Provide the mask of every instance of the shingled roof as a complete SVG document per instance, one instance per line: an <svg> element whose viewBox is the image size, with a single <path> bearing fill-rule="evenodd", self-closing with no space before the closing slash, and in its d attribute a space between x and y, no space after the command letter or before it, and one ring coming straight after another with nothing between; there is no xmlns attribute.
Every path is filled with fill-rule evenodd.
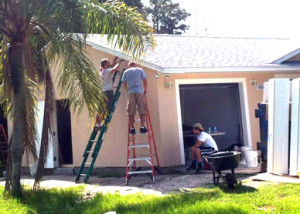
<svg viewBox="0 0 300 214"><path fill-rule="evenodd" d="M272 38L245 38L223 37L201 37L193 36L171 35L155 35L157 46L154 50L147 50L143 60L144 66L153 68L162 72L175 72L177 73L181 71L186 72L198 72L220 70L231 70L235 68L242 70L273 69L293 69L300 70L297 66L279 64L277 60L291 53L298 54L297 50L300 46L300 44L290 39ZM111 45L107 44L106 39L100 35L92 35L87 38L87 43L98 49L123 57L127 57L117 49L112 48Z"/></svg>

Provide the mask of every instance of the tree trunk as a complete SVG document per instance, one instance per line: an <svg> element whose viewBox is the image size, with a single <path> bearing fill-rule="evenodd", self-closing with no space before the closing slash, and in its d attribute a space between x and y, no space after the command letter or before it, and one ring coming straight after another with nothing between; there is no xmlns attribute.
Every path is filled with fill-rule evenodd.
<svg viewBox="0 0 300 214"><path fill-rule="evenodd" d="M24 151L24 134L25 109L24 105L25 101L24 90L25 85L24 82L24 47L21 39L17 40L12 40L11 45L8 52L9 56L8 58L11 71L11 79L13 87L13 104L12 108L13 122L13 130L12 134L13 136L9 151L11 159L11 194L14 196L21 196L21 188L20 184L21 174L21 164L22 158Z"/></svg>
<svg viewBox="0 0 300 214"><path fill-rule="evenodd" d="M6 177L5 190L6 192L10 192L11 190L11 165L12 165L11 162L11 155L9 151L8 154L6 168L7 173ZM8 146L8 150L10 151L11 147L11 143L12 137L11 139Z"/></svg>
<svg viewBox="0 0 300 214"><path fill-rule="evenodd" d="M49 70L47 67L46 76L45 98L44 111L44 118L43 123L42 134L40 150L37 169L35 180L33 188L35 190L39 189L41 180L43 175L46 156L48 152L49 140L49 131L47 130L51 129L51 118L54 108L54 102L53 85L51 75Z"/></svg>

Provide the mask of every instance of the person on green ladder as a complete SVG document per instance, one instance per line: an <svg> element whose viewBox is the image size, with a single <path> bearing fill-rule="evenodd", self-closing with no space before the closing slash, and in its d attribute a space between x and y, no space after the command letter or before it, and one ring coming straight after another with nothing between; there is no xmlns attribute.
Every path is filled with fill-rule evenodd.
<svg viewBox="0 0 300 214"><path fill-rule="evenodd" d="M117 63L118 57L114 57L112 64L107 58L102 59L101 62L101 66L100 75L102 83L102 91L104 92L105 96L106 105L107 111L109 111L112 105L113 99L114 99L113 86L113 74L118 71L120 65L120 61L118 62ZM101 118L98 114L96 117L96 120L95 127L101 127L101 121L104 120L106 115L101 115Z"/></svg>
<svg viewBox="0 0 300 214"><path fill-rule="evenodd" d="M130 128L129 133L132 134L136 134L134 126L134 118L136 111L136 105L138 108L138 112L139 110L141 124L140 133L147 133L148 131L145 125L147 110L147 106L145 94L146 94L147 84L147 78L145 73L143 69L136 66L137 65L133 62L129 62L128 65L128 69L124 71L124 73L122 77L122 81L125 89L128 93L127 114L129 117L129 124Z"/></svg>

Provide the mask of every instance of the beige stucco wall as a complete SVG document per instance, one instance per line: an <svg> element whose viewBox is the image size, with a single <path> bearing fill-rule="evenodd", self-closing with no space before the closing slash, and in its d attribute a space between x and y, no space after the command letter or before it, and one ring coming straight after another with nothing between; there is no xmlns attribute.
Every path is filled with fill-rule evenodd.
<svg viewBox="0 0 300 214"><path fill-rule="evenodd" d="M126 165L126 161L128 122L128 118L126 114L127 94L122 86L121 91L121 95L107 132L96 162L96 166L102 166L111 167L124 166ZM72 112L71 117L72 135L73 157L73 166L80 166L83 153L92 130L91 121L88 117L88 113L85 107L83 111L79 116ZM159 118L157 109L158 109L156 80L153 74L154 71L144 68L148 77L148 89L149 95L147 95L148 102L156 139L159 156L163 156L160 147L160 129ZM87 50L95 67L98 71L100 67L100 62L102 58L108 58L112 61L113 56L104 53L87 46ZM127 61L121 63L120 71L127 67ZM139 123L137 123L135 128L139 129Z"/></svg>
<svg viewBox="0 0 300 214"><path fill-rule="evenodd" d="M162 166L172 166L181 164L180 153L180 148L176 100L176 92L175 87L169 88L165 87L165 79L163 75L158 79L155 78L156 71L143 67L148 77L148 90L147 95L151 116L153 121L154 131L157 143L159 159ZM122 93L114 115L103 144L97 161L96 166L125 166L126 160L127 127L126 104L126 94L122 87ZM217 73L207 74L203 73L193 74L169 74L169 80L175 85L175 79L196 79L219 78L245 78L247 91L250 125L252 140L252 146L256 150L256 142L260 140L259 127L259 122L254 113L258 103L262 101L263 91L259 90L255 86L251 84L251 80L255 79L260 84L274 77L275 72L235 72L233 73ZM72 114L72 129L73 145L74 165L79 166L82 160L82 155L88 138L90 134L91 128L88 124L87 117L87 111L82 116L78 117ZM113 58L94 49L88 48L89 52L96 67L99 68L100 59L104 57ZM297 72L288 72L291 74Z"/></svg>
<svg viewBox="0 0 300 214"><path fill-rule="evenodd" d="M168 88L164 86L165 77L161 77L158 81L157 86L158 84L159 100L158 98L160 116L161 118L161 139L163 146L163 151L162 163L167 166L176 165L180 165L180 148L178 126L177 110L176 105L176 87ZM300 77L299 72L290 72L287 74L296 74L294 75L283 75L281 71L276 73L272 72L248 72L246 73L242 72L238 73L215 73L209 74L205 73L191 74L169 74L169 79L175 86L175 80L180 79L209 79L232 78L245 78L248 100L249 115L253 149L256 149L256 142L260 141L259 124L259 120L255 116L255 110L257 107L257 103L261 102L263 98L263 90L258 90L256 86L251 84L251 80L256 80L260 84L262 84L270 79L275 77L274 75L281 73L280 77L296 76Z"/></svg>
<svg viewBox="0 0 300 214"><path fill-rule="evenodd" d="M158 79L155 78L156 71L146 68L142 66L148 77L148 84L147 97L155 135L161 166L173 166L181 164L180 153L180 146L178 126L176 95L176 91L175 87L169 88L165 87L165 79L163 75ZM119 101L103 143L96 163L96 167L117 167L126 165L126 158L128 119L126 115L126 103L127 95L122 86L120 100ZM251 85L251 80L254 79L260 84L274 77L275 74L282 74L282 72L239 72L232 73L197 73L169 74L169 79L175 86L175 79L196 79L219 78L245 78L247 91L250 123L253 147L256 148L256 142L260 140L259 131L259 122L254 113L258 102L262 101L263 94L263 90L257 90L256 86ZM81 114L77 115L71 111L72 140L73 152L73 165L68 166L80 166L83 153L92 130L91 120L89 119L87 110L85 107ZM112 60L113 56L94 49L88 46L87 51L95 67L98 71L100 67L100 60L105 57ZM57 99L62 99L59 95L56 90L56 95ZM294 74L298 72L287 72L290 74ZM136 128L139 128L139 124L136 124ZM55 72L55 67L51 69ZM128 63L122 62L126 65Z"/></svg>

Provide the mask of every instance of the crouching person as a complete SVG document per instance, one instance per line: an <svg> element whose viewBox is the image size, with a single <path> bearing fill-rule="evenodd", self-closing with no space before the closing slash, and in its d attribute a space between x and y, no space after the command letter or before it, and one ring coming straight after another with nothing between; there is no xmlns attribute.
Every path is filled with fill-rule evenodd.
<svg viewBox="0 0 300 214"><path fill-rule="evenodd" d="M205 132L205 130L200 123L197 123L193 125L193 130L192 130L195 135L197 135L197 139L195 143L192 148L192 163L190 167L186 170L196 170L195 174L199 174L202 168L202 159L201 155L207 155L212 154L218 151L218 148L216 143L212 136ZM196 169L196 161L198 161L198 165Z"/></svg>

